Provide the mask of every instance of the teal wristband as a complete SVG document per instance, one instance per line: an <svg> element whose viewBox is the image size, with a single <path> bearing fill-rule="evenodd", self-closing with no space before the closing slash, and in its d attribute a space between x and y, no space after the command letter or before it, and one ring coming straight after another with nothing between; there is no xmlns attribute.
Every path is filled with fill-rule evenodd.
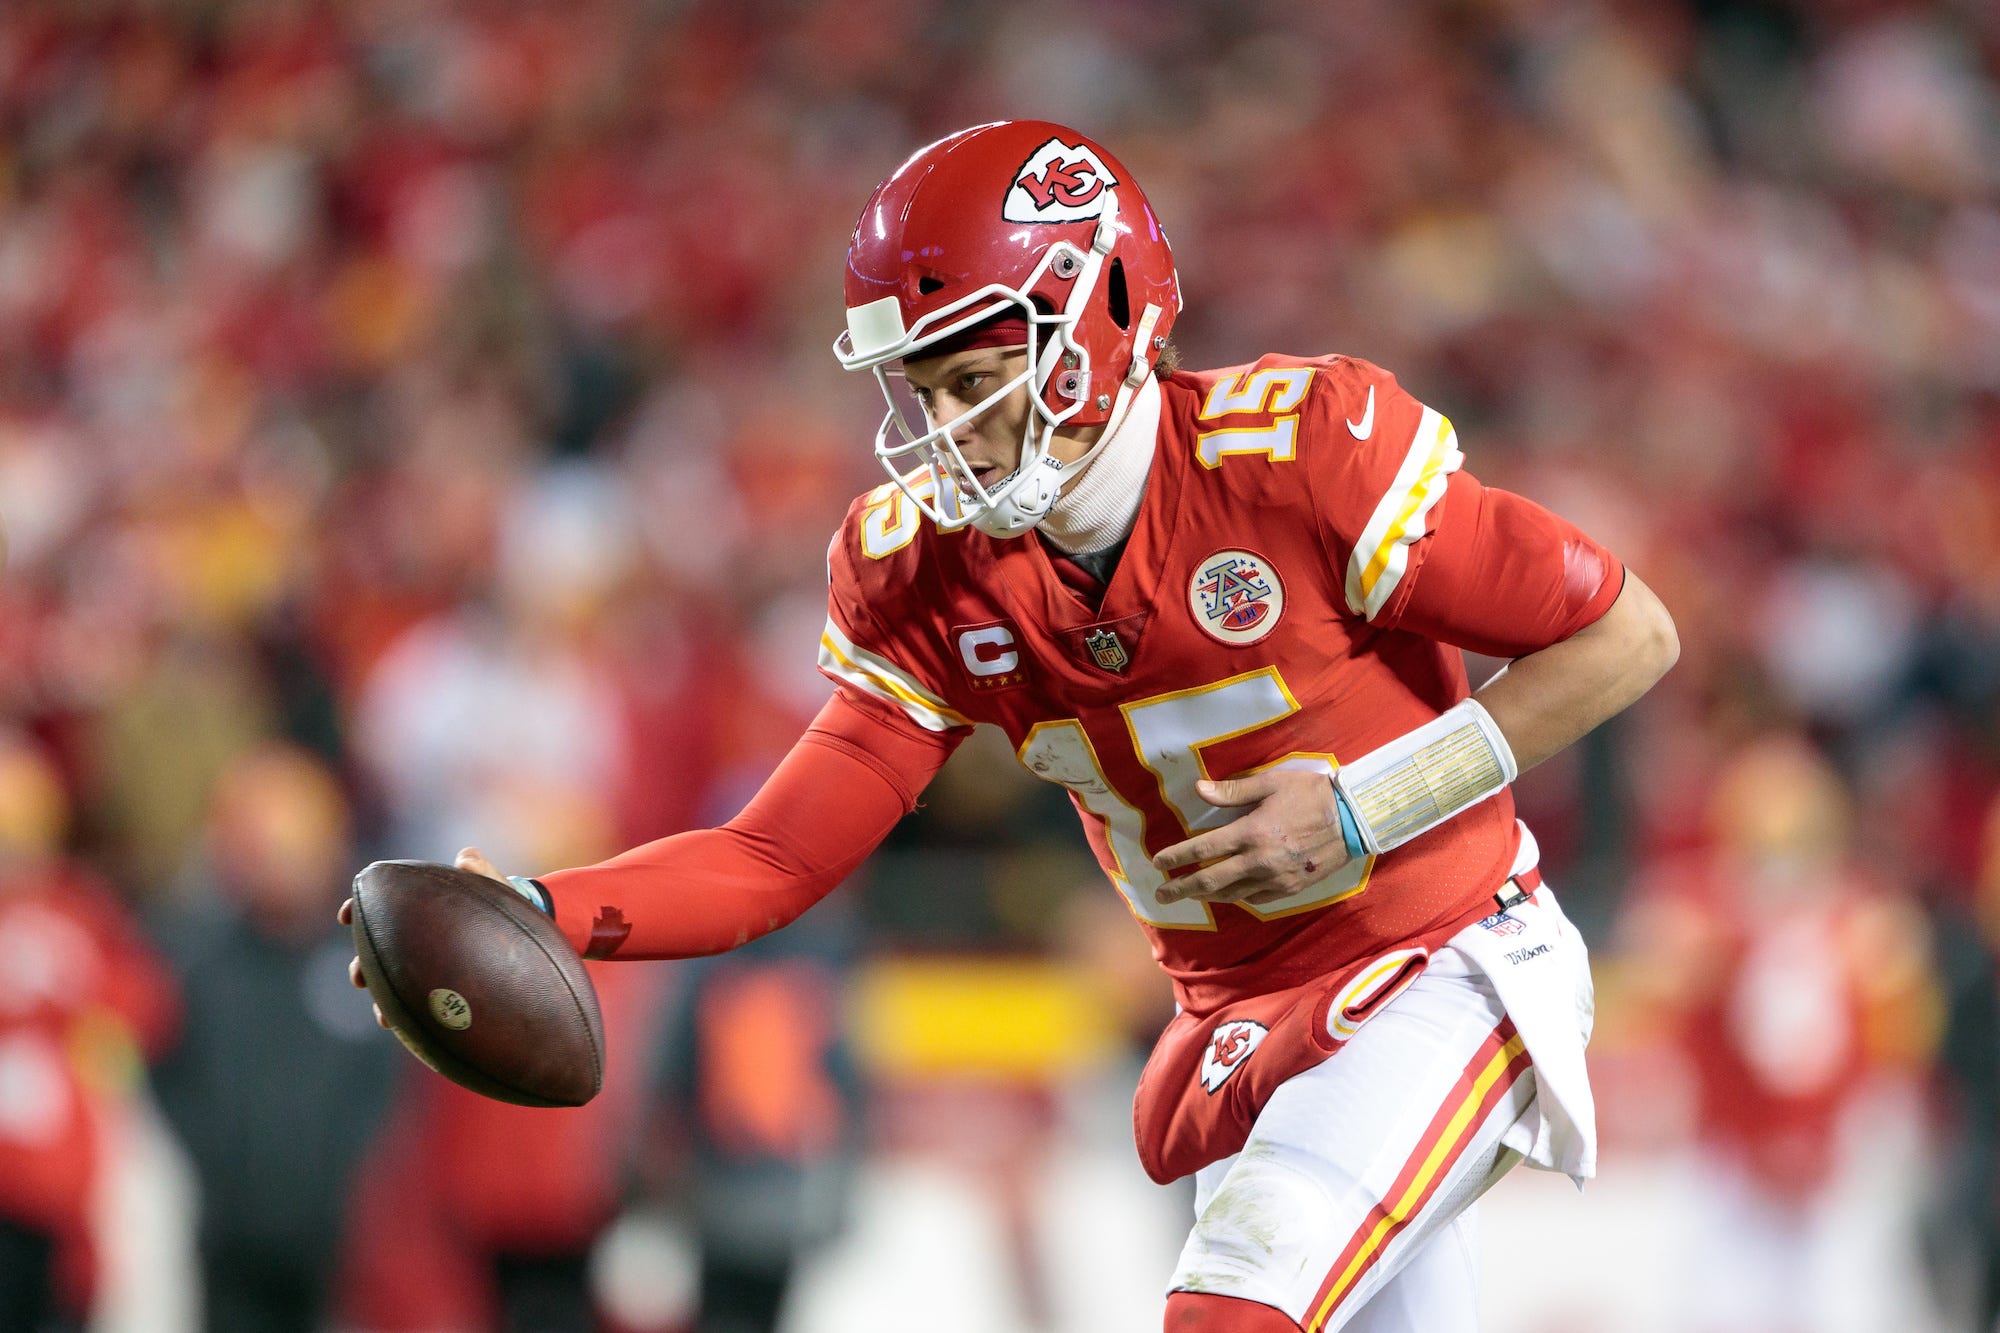
<svg viewBox="0 0 2000 1333"><path fill-rule="evenodd" d="M546 887L538 880L528 877L511 875L506 877L508 885L540 911L552 918L554 914L552 897Z"/></svg>
<svg viewBox="0 0 2000 1333"><path fill-rule="evenodd" d="M1362 840L1359 827L1345 794L1336 787L1335 791L1342 836L1350 859L1357 860L1366 855L1366 847Z"/></svg>

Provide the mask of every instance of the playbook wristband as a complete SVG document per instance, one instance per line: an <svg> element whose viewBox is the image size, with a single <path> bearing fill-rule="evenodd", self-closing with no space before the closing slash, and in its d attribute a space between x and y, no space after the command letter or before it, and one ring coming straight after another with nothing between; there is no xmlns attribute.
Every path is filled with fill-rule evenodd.
<svg viewBox="0 0 2000 1333"><path fill-rule="evenodd" d="M1519 772L1506 739L1485 709L1470 697L1429 722L1337 769L1333 782L1366 852L1377 855L1406 843L1505 788Z"/></svg>

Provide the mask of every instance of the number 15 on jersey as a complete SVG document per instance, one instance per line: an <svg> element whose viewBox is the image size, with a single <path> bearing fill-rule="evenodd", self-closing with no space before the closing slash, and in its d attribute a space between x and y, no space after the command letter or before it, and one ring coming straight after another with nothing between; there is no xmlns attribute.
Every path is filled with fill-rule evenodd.
<svg viewBox="0 0 2000 1333"><path fill-rule="evenodd" d="M1020 762L1038 776L1067 787L1085 809L1102 820L1115 864L1110 875L1137 918L1157 928L1215 929L1212 905L1191 899L1161 905L1153 896L1167 878L1150 863L1146 806L1163 806L1183 829L1171 841L1226 824L1244 812L1214 807L1195 795L1195 783L1209 776L1201 756L1202 748L1252 733L1295 713L1300 707L1275 667L1266 667L1213 683L1120 705L1135 753L1156 782L1155 793L1121 793L1112 785L1080 720L1037 722L1018 751ZM1373 858L1348 863L1286 902L1243 909L1265 919L1319 909L1364 891ZM1338 763L1332 754L1292 752L1248 770L1297 769L1333 774Z"/></svg>

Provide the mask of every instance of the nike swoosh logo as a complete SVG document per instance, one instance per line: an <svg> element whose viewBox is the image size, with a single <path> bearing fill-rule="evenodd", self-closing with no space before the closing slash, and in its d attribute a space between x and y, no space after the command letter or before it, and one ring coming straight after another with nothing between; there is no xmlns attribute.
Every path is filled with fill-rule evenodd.
<svg viewBox="0 0 2000 1333"><path fill-rule="evenodd" d="M1375 413L1375 388L1371 385L1363 415L1359 422L1347 421L1346 425L1353 437L1362 441L1367 440L1372 433Z"/></svg>

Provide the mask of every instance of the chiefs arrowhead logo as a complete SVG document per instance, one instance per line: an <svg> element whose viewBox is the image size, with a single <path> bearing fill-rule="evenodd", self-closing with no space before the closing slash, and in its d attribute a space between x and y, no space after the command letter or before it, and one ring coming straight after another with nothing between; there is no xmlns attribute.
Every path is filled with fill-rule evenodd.
<svg viewBox="0 0 2000 1333"><path fill-rule="evenodd" d="M1003 218L1022 223L1059 223L1094 218L1101 213L1104 190L1118 186L1118 180L1090 145L1067 145L1059 138L1051 138L1027 160L1017 173L1004 201Z"/></svg>
<svg viewBox="0 0 2000 1333"><path fill-rule="evenodd" d="M1206 1090L1212 1095L1247 1060L1268 1033L1266 1026L1251 1020L1236 1020L1219 1025L1211 1035L1201 1063L1200 1078Z"/></svg>
<svg viewBox="0 0 2000 1333"><path fill-rule="evenodd" d="M1067 208L1076 208L1088 203L1103 187L1102 179L1085 160L1066 161L1058 159L1044 166L1042 176L1024 176L1019 183L1039 211L1044 211L1057 204Z"/></svg>

